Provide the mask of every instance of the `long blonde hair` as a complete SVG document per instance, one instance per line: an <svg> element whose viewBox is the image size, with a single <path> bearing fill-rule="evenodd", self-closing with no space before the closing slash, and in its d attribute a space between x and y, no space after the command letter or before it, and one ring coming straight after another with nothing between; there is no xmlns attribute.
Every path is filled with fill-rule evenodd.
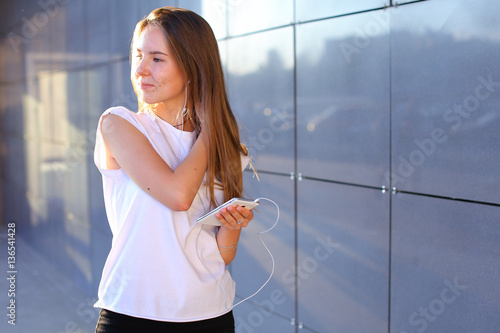
<svg viewBox="0 0 500 333"><path fill-rule="evenodd" d="M164 32L169 47L178 66L190 81L188 88L188 95L193 106L193 118L196 132L208 131L209 142L207 176L207 186L209 190L210 202L213 207L218 206L215 196L215 187L222 188L224 195L224 200L242 196L243 181L242 174L241 155L248 155L247 149L240 142L238 125L229 104L217 41L209 24L200 16L189 10L172 7L162 7L154 10L145 18L137 23L132 42L132 48L135 41L148 25L160 28ZM139 111L148 107L139 99Z"/></svg>

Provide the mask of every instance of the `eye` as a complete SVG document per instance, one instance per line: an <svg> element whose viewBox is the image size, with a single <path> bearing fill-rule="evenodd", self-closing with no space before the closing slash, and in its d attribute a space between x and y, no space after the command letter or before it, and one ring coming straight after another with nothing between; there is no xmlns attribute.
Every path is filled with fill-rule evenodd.
<svg viewBox="0 0 500 333"><path fill-rule="evenodd" d="M158 58L153 58L153 61L156 62L161 62L162 60Z"/></svg>

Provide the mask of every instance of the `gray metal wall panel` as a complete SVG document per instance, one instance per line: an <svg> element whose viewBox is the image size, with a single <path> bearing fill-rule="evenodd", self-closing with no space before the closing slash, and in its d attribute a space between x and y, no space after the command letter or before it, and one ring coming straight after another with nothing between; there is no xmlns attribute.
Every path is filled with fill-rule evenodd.
<svg viewBox="0 0 500 333"><path fill-rule="evenodd" d="M305 24L297 27L297 110L298 172L311 177L376 186L389 185L384 178L384 173L389 171L390 51L389 47L390 13L383 11L373 12Z"/></svg>
<svg viewBox="0 0 500 333"><path fill-rule="evenodd" d="M500 287L499 283L500 269L500 242L500 207L397 193L392 200L391 311L391 332L473 332L496 333L500 325Z"/></svg>
<svg viewBox="0 0 500 333"><path fill-rule="evenodd" d="M377 190L306 180L298 183L298 261L297 265L298 293L298 319L304 326L316 332L387 332L388 326L389 248L389 194Z"/></svg>
<svg viewBox="0 0 500 333"><path fill-rule="evenodd" d="M500 110L498 106L500 99L500 41L498 37L500 22L496 13L500 11L500 2L491 0L484 1L482 6L470 1L444 1L429 1L398 7L393 17L391 57L392 61L392 185L401 190L496 203L500 203L500 193L495 185L500 177L499 167L500 161Z"/></svg>
<svg viewBox="0 0 500 333"><path fill-rule="evenodd" d="M254 160L255 167L261 170L290 173L294 170L294 137L293 64L293 31L292 27L289 27L228 40L225 44L227 52L226 74L231 105L240 125L242 141L246 144Z"/></svg>
<svg viewBox="0 0 500 333"><path fill-rule="evenodd" d="M228 31L230 36L233 36L288 25L293 22L293 1L267 0L255 0L251 1L237 0L228 0L225 5L222 1L206 1L206 6L217 6L223 11L227 13L228 21Z"/></svg>
<svg viewBox="0 0 500 333"><path fill-rule="evenodd" d="M296 13L297 21L300 22L318 19L326 17L342 15L386 7L390 5L390 0L359 0L355 1L335 0L326 1L320 0L296 0Z"/></svg>
<svg viewBox="0 0 500 333"><path fill-rule="evenodd" d="M259 180L250 172L244 172L245 196L250 198L267 197L275 201L280 206L280 219L276 227L270 232L261 234L262 238L273 255L275 262L275 271L273 277L262 291L250 300L235 309L235 318L240 317L240 326L248 326L257 332L270 331L277 329L276 325L280 325L279 332L285 326L290 327L290 322L295 316L295 275L294 266L295 262L294 201L294 182L289 177L263 174L259 175ZM272 260L260 240L258 233L270 229L275 222L277 215L276 206L263 199L260 205L254 210L255 217L248 227L243 230L238 247L237 255L231 266L231 273L237 284L237 301L245 298L257 291L270 275L272 267Z"/></svg>

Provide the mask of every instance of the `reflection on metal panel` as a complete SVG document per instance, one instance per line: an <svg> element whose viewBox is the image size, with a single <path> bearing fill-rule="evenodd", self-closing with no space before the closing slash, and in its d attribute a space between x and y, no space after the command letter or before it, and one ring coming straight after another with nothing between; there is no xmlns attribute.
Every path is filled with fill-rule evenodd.
<svg viewBox="0 0 500 333"><path fill-rule="evenodd" d="M280 207L280 220L275 228L270 232L261 235L272 254L275 260L275 272L273 277L263 290L253 298L235 309L235 318L241 317L240 325L245 326L243 321L257 332L277 331L281 332L283 328L290 327L290 320L295 317L295 244L294 223L295 217L293 205L295 200L293 191L294 183L289 177L261 174L259 176L260 181L250 172L244 172L245 197L251 198L266 197L275 201ZM238 247L237 257L231 265L231 273L237 284L237 296L239 300L247 297L254 293L267 279L271 271L272 265L269 255L258 238L258 233L268 229L274 224L276 216L276 208L264 199L255 211L255 217L248 227L243 230ZM268 311L264 315L257 310L259 305ZM257 325L259 316L263 316L261 324Z"/></svg>
<svg viewBox="0 0 500 333"><path fill-rule="evenodd" d="M227 6L221 5L221 1L214 1L212 2L227 12L228 18L228 27L229 35L232 36L244 34L257 31L269 29L291 24L293 21L293 1L269 0L254 0L250 1L240 0L231 0L227 2ZM212 1L206 1L211 3Z"/></svg>
<svg viewBox="0 0 500 333"><path fill-rule="evenodd" d="M293 135L294 117L293 94L293 29L289 27L258 34L231 39L226 42L228 60L226 64L229 95L233 111L240 123L240 131L242 140L247 146L255 162L255 167L262 170L288 173L293 171L294 145Z"/></svg>
<svg viewBox="0 0 500 333"><path fill-rule="evenodd" d="M500 102L500 39L498 35L500 23L495 13L500 10L500 3L490 0L488 6L478 6L469 1L431 1L397 8L398 14L394 15L391 47L392 71L392 185L402 190L488 202L500 203L500 193L496 183L500 176L500 110L498 106Z"/></svg>
<svg viewBox="0 0 500 333"><path fill-rule="evenodd" d="M297 115L298 169L302 174L312 177L375 186L389 185L382 176L389 170L389 153L390 55L389 42L390 14L386 11L375 12L311 23L297 27Z"/></svg>
<svg viewBox="0 0 500 333"><path fill-rule="evenodd" d="M296 11L297 21L301 22L335 16L383 8L389 6L391 0L358 0L354 1L338 0L322 1L324 0L296 0Z"/></svg>
<svg viewBox="0 0 500 333"><path fill-rule="evenodd" d="M392 221L391 292L391 332L425 332L497 332L500 325L500 291L498 280L500 273L500 242L500 212L499 208L485 205L410 195L399 193L393 197Z"/></svg>
<svg viewBox="0 0 500 333"><path fill-rule="evenodd" d="M306 180L301 180L298 187L298 260L297 265L299 321L315 332L387 332L389 268L389 194L377 190Z"/></svg>

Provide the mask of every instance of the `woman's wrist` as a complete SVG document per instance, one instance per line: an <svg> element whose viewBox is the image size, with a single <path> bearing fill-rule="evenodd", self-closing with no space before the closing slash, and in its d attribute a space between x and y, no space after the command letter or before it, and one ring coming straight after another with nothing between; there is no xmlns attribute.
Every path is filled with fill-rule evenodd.
<svg viewBox="0 0 500 333"><path fill-rule="evenodd" d="M224 253L228 253L236 250L238 245L238 242L237 242L231 246L229 246L227 247L218 245L219 251L222 255Z"/></svg>
<svg viewBox="0 0 500 333"><path fill-rule="evenodd" d="M232 249L236 247L237 247L239 241L236 242L236 243L230 246L222 246L218 244L218 247L221 249Z"/></svg>
<svg viewBox="0 0 500 333"><path fill-rule="evenodd" d="M217 244L220 253L227 253L232 252L236 250L239 242L240 230L228 230L220 226L216 239Z"/></svg>

